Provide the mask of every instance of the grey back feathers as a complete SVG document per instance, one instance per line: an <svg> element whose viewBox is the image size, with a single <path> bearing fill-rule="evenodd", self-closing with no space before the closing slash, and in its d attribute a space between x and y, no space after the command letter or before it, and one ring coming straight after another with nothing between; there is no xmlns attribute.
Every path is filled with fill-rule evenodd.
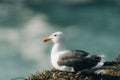
<svg viewBox="0 0 120 80"><path fill-rule="evenodd" d="M99 61L100 63L101 57L94 55L88 57L86 57L90 54L86 52L81 50L72 50L70 51L69 51L62 55L60 55L58 62L57 62L59 66L64 66L65 65L66 66L73 67L75 71L81 70L84 69L88 69L97 65L98 63Z"/></svg>
<svg viewBox="0 0 120 80"><path fill-rule="evenodd" d="M60 60L65 60L70 59L79 58L79 59L87 56L88 55L90 54L86 52L81 50L72 50L65 53L65 54L60 56Z"/></svg>

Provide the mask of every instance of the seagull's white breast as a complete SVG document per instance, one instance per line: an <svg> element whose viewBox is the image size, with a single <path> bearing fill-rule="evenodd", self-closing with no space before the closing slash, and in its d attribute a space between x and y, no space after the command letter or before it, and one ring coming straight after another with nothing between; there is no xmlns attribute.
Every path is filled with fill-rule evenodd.
<svg viewBox="0 0 120 80"><path fill-rule="evenodd" d="M61 68L60 67L57 63L58 62L60 58L59 59L60 55L61 55L65 53L67 51L61 51L63 52L55 53L51 54L51 61L53 66L57 69Z"/></svg>
<svg viewBox="0 0 120 80"><path fill-rule="evenodd" d="M51 61L53 66L58 69L59 67L59 65L57 63L59 59L59 55L57 54L53 55L51 55Z"/></svg>

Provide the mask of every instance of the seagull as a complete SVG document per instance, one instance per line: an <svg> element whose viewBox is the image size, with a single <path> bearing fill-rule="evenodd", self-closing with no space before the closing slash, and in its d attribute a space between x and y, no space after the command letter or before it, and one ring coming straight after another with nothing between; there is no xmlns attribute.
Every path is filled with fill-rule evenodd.
<svg viewBox="0 0 120 80"><path fill-rule="evenodd" d="M64 34L65 33L60 32L56 32L54 33L48 37L42 40L45 42L52 41L53 41L54 44L51 51L51 60L52 64L55 69L63 71L74 72L86 69L97 68L103 66L110 66L114 64L112 63L103 61L102 57L100 56L94 55L90 55L89 53L82 50L70 50L66 48L66 40Z"/></svg>

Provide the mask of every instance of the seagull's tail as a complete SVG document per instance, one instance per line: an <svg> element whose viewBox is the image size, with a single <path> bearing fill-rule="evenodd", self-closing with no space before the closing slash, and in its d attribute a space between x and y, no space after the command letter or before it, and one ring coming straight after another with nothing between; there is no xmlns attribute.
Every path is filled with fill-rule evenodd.
<svg viewBox="0 0 120 80"><path fill-rule="evenodd" d="M104 65L102 66L114 66L120 64L120 62L104 62Z"/></svg>

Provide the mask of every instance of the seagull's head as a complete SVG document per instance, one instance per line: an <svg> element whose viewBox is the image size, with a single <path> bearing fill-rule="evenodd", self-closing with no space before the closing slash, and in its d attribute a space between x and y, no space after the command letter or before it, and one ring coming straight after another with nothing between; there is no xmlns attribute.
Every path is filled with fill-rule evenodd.
<svg viewBox="0 0 120 80"><path fill-rule="evenodd" d="M44 39L44 40L42 41L47 42L51 40L55 43L58 43L65 42L65 38L63 33L61 32L56 32L54 33L50 36L49 37Z"/></svg>

